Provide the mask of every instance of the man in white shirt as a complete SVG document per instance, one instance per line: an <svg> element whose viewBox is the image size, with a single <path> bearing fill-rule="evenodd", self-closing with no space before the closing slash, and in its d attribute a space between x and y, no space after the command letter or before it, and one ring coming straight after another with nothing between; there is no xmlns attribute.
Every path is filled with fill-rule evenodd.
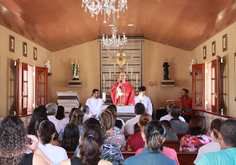
<svg viewBox="0 0 236 165"><path fill-rule="evenodd" d="M146 89L146 87L145 86L141 86L139 89L139 95L135 97L135 104L139 103L139 102L143 104L145 107L145 109L146 113L150 115L151 116L152 116L153 110L152 104L150 98L145 95Z"/></svg>
<svg viewBox="0 0 236 165"><path fill-rule="evenodd" d="M96 117L96 115L101 111L99 111L101 106L103 105L103 102L101 98L99 98L99 90L97 89L93 89L92 94L93 96L91 98L87 99L86 104L89 108L90 109L89 114L89 116L93 116Z"/></svg>
<svg viewBox="0 0 236 165"><path fill-rule="evenodd" d="M165 120L170 121L173 117L171 115L171 107L175 105L176 104L170 104L167 106L167 110L166 111L170 114L164 115L166 116L161 117L159 121L161 121ZM186 122L184 118L181 116L179 116L178 119L183 122Z"/></svg>
<svg viewBox="0 0 236 165"><path fill-rule="evenodd" d="M51 121L53 123L56 129L58 134L59 134L61 130L64 125L63 122L62 122L55 117L57 112L58 107L57 104L53 103L50 103L46 105L46 109L47 109L48 116L47 116L50 122Z"/></svg>
<svg viewBox="0 0 236 165"><path fill-rule="evenodd" d="M136 117L133 118L128 120L127 121L125 125L125 134L134 134L134 126L138 121L139 123L139 119L141 115L145 112L145 108L143 104L141 103L137 103L134 108L136 116Z"/></svg>

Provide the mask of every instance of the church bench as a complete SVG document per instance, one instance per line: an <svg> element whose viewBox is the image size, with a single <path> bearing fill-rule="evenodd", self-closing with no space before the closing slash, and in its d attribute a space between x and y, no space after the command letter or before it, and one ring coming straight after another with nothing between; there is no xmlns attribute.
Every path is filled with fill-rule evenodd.
<svg viewBox="0 0 236 165"><path fill-rule="evenodd" d="M66 151L69 159L72 158L75 152L76 151Z"/></svg>
<svg viewBox="0 0 236 165"><path fill-rule="evenodd" d="M172 148L177 152L179 151L180 143L180 141L178 140L174 140L172 141L165 141L163 145L163 146L167 147Z"/></svg>
<svg viewBox="0 0 236 165"><path fill-rule="evenodd" d="M178 138L178 140L182 140L180 139L184 136L189 134L177 134Z"/></svg>

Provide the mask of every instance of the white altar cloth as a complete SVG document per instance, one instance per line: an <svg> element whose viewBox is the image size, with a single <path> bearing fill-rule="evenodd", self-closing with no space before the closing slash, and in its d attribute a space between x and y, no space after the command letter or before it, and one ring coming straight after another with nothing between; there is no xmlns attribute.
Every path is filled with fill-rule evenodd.
<svg viewBox="0 0 236 165"><path fill-rule="evenodd" d="M117 107L117 111L118 117L134 117L135 115L134 110L134 106L115 106ZM108 107L110 105L103 105L100 107L100 111L97 116L97 118L100 113L102 111Z"/></svg>

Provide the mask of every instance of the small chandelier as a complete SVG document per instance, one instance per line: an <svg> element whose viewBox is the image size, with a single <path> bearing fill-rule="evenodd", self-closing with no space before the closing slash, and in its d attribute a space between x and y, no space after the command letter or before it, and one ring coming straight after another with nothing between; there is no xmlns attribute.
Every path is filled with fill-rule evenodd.
<svg viewBox="0 0 236 165"><path fill-rule="evenodd" d="M109 39L107 35L105 39L104 34L103 35L102 41L103 47L104 47L109 50L109 49L113 48L114 49L118 49L120 46L123 47L123 45L127 43L127 36L126 38L125 33L123 33L123 37L121 40L120 35L118 35L118 39L116 35L117 29L117 27L115 27L115 14L113 14L113 26L111 31L112 33L112 37L110 38Z"/></svg>
<svg viewBox="0 0 236 165"><path fill-rule="evenodd" d="M94 15L96 15L96 16L101 12L102 15L104 11L104 21L102 22L106 23L106 15L108 18L108 22L111 14L111 11L113 15L114 14L117 13L117 18L119 18L119 11L122 11L122 9L124 13L126 8L126 10L128 9L127 4L127 0L118 0L118 4L117 9L115 5L116 1L117 0L101 0L101 3L100 0L82 0L82 6L83 8L85 4L85 11L86 13L88 8L89 10L93 19ZM96 18L97 21L97 16Z"/></svg>

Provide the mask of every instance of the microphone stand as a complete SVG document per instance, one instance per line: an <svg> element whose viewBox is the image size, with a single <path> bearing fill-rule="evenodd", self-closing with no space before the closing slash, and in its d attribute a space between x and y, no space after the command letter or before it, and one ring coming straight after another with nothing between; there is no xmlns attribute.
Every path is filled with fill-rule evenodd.
<svg viewBox="0 0 236 165"><path fill-rule="evenodd" d="M183 103L182 116L183 116L185 111L184 104L184 96L182 94L182 105Z"/></svg>

